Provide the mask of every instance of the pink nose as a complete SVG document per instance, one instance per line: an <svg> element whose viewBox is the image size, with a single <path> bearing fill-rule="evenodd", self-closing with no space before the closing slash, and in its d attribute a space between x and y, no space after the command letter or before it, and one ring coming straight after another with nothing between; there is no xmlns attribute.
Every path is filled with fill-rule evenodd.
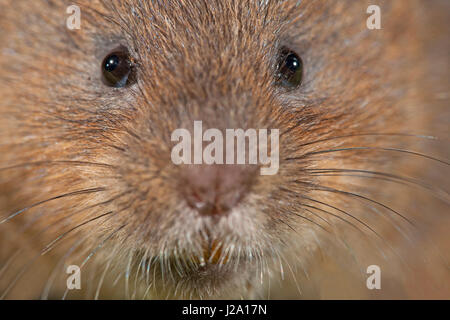
<svg viewBox="0 0 450 320"><path fill-rule="evenodd" d="M255 166L237 165L191 165L183 168L183 179L181 179L181 191L188 205L203 215L221 215L229 213L245 196L248 192L255 174L256 170Z"/></svg>

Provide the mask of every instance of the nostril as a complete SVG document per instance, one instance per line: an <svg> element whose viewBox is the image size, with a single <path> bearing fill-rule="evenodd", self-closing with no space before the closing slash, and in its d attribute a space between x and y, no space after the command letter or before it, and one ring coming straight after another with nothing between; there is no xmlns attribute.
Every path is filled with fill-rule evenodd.
<svg viewBox="0 0 450 320"><path fill-rule="evenodd" d="M224 195L217 194L217 190L210 190L207 192L200 193L194 189L189 190L192 192L186 192L185 197L187 203L191 208L196 210L202 215L216 215L227 214L230 210L236 203L236 202ZM191 186L191 189L196 187Z"/></svg>
<svg viewBox="0 0 450 320"><path fill-rule="evenodd" d="M229 213L229 212L231 208L227 206L215 203L211 203L210 202L206 203L202 203L202 205L201 206L197 206L196 209L199 213L200 214L206 216L223 215Z"/></svg>
<svg viewBox="0 0 450 320"><path fill-rule="evenodd" d="M188 206L196 210L199 214L207 216L220 215L226 215L243 199L248 190L250 183L253 170L249 171L242 166L202 165L198 166L186 167L182 169L182 179L180 179L180 190Z"/></svg>

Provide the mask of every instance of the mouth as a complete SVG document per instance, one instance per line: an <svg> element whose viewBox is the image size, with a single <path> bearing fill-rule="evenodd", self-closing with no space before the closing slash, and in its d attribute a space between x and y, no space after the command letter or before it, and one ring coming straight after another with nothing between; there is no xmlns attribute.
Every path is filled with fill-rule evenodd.
<svg viewBox="0 0 450 320"><path fill-rule="evenodd" d="M224 246L221 241L217 240L210 241L205 241L202 246L202 255L199 257L197 257L199 266L204 269L208 265L216 266L225 265L228 263L230 257L229 253L224 253Z"/></svg>
<svg viewBox="0 0 450 320"><path fill-rule="evenodd" d="M252 225L245 220L248 216L241 216L238 211L234 211L225 219L221 217L203 217L186 221L177 221L176 230L171 233L171 238L153 244L144 263L143 268L150 271L147 281L148 285L155 284L153 288L162 288L175 296L196 292L200 296L209 296L209 292L229 291L233 288L245 286L253 278L267 269L266 262L272 252L265 250L265 242L259 241ZM145 256L145 249L140 252Z"/></svg>
<svg viewBox="0 0 450 320"><path fill-rule="evenodd" d="M190 278L198 280L204 278L214 278L223 277L227 274L233 273L232 272L231 264L236 268L242 264L243 260L232 254L229 249L226 249L225 244L219 240L206 240L202 242L201 249L196 253L186 253L178 257L175 253L169 258L170 262L169 262L185 279Z"/></svg>
<svg viewBox="0 0 450 320"><path fill-rule="evenodd" d="M183 252L173 251L163 255L154 256L149 263L158 269L162 276L169 271L173 280L177 281L192 282L214 282L216 283L223 282L233 277L233 275L245 270L247 258L242 254L235 251L233 245L227 244L220 240L216 239L214 240L206 240L201 243L201 249L193 251L182 250Z"/></svg>

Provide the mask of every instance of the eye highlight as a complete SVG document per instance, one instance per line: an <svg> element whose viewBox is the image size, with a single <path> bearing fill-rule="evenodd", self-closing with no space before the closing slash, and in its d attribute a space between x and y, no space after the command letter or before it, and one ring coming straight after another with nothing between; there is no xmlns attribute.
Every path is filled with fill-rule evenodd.
<svg viewBox="0 0 450 320"><path fill-rule="evenodd" d="M131 84L134 79L133 71L133 63L131 59L127 49L123 47L121 47L108 54L105 58L102 63L101 69L102 73L103 82L110 87L121 88Z"/></svg>
<svg viewBox="0 0 450 320"><path fill-rule="evenodd" d="M281 86L292 89L298 87L302 83L303 75L303 62L301 58L293 51L287 48L283 47L280 52L277 69L277 83Z"/></svg>

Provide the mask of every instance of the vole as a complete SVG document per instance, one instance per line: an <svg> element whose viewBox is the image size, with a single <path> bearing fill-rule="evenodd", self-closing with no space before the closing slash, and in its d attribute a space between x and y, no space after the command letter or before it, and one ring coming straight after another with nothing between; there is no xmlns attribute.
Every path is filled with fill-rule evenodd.
<svg viewBox="0 0 450 320"><path fill-rule="evenodd" d="M0 0L0 297L5 299L116 298L146 299L289 298L449 298L448 238L448 70L447 3L443 1L245 1L230 0L192 1L151 1L129 0L107 1L24 1ZM192 130L194 121L202 121L203 129L279 130L279 167L275 175L260 175L260 164L176 164L170 159L174 146L171 136L176 129ZM370 29L367 25L369 5L379 5L381 28ZM75 11L66 10L74 4L79 8L79 28L68 28L67 21ZM71 270L79 270L80 286L70 287Z"/></svg>

